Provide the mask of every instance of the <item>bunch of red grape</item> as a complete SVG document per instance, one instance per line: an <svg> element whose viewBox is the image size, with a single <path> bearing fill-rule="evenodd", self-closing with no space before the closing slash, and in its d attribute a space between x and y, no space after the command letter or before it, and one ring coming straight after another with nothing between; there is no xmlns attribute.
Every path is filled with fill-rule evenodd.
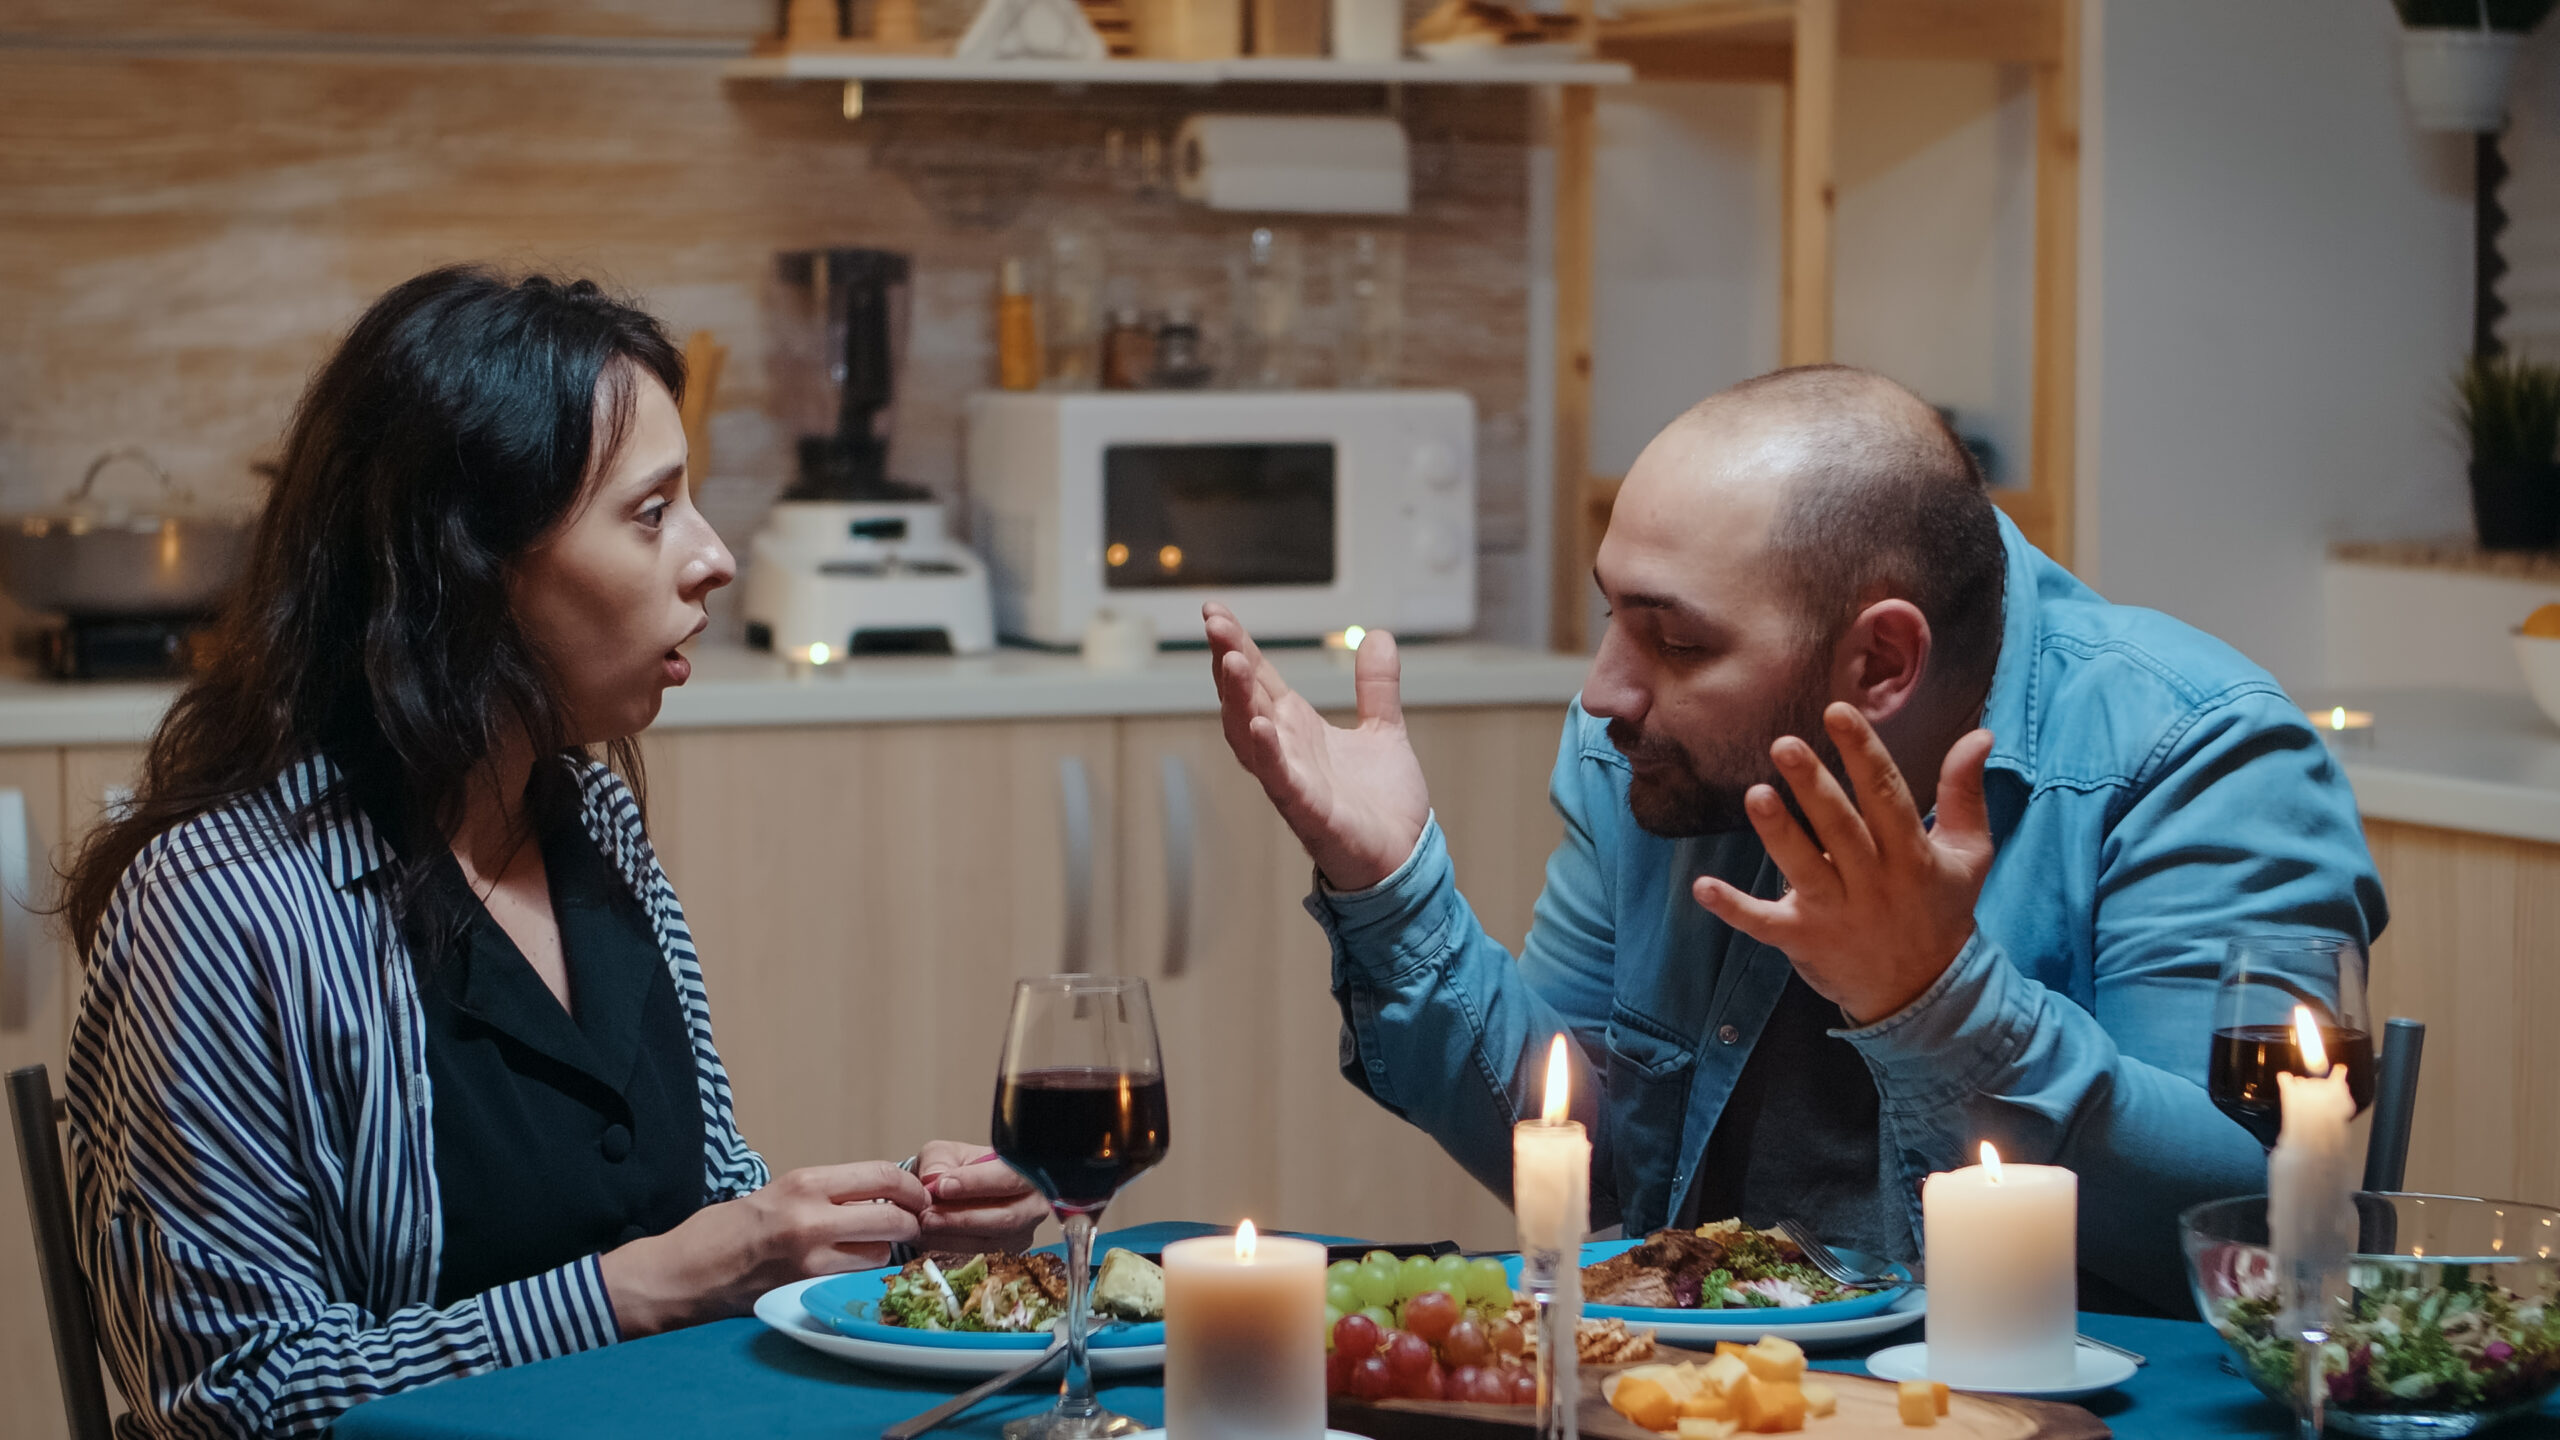
<svg viewBox="0 0 2560 1440"><path fill-rule="evenodd" d="M1396 1260L1382 1251L1359 1262L1338 1262L1329 1278L1327 1390L1365 1400L1396 1398L1534 1405L1537 1391L1535 1377L1524 1361L1526 1334L1508 1317L1512 1297L1499 1262L1449 1257ZM1355 1308L1339 1303L1347 1298L1366 1302Z"/></svg>

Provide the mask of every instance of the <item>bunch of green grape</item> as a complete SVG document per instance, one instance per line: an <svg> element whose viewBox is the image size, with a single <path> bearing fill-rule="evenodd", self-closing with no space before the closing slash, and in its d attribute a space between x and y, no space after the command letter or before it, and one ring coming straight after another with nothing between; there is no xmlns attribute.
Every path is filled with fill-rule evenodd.
<svg viewBox="0 0 2560 1440"><path fill-rule="evenodd" d="M1329 1337L1343 1315L1364 1314L1383 1332L1401 1328L1404 1305L1425 1290L1447 1293L1462 1318L1488 1325L1506 1315L1514 1303L1504 1266L1494 1258L1470 1259L1461 1255L1413 1256L1400 1260L1386 1251L1372 1251L1360 1261L1340 1260L1328 1268L1326 1325Z"/></svg>

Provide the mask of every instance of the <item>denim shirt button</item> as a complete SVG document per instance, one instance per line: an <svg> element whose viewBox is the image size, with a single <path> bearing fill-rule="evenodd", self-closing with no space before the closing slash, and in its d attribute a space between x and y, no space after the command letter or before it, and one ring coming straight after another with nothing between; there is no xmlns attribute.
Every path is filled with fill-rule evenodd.
<svg viewBox="0 0 2560 1440"><path fill-rule="evenodd" d="M1716 1034L1718 1039L1722 1044L1730 1045L1738 1043L1740 1036L1740 1032L1737 1026L1729 1023L1720 1027Z"/></svg>

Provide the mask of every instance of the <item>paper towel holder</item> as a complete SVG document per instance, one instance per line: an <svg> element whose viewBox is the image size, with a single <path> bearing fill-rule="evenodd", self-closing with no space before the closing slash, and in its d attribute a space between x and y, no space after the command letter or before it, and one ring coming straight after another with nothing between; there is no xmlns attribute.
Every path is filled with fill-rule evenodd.
<svg viewBox="0 0 2560 1440"><path fill-rule="evenodd" d="M1411 192L1407 137L1401 123L1389 117L1194 114L1183 122L1174 147L1174 185L1178 195L1215 210L1352 215L1403 215L1411 212Z"/></svg>

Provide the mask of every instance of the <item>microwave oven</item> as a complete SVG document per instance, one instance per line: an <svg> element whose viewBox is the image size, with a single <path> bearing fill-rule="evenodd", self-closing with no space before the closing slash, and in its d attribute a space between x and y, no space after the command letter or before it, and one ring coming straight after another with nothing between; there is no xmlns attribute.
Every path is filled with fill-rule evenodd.
<svg viewBox="0 0 2560 1440"><path fill-rule="evenodd" d="M1202 602L1224 602L1259 639L1312 640L1356 626L1420 636L1466 633L1476 623L1474 402L1462 391L1341 391L1240 392L1012 392L975 394L967 406L965 466L976 537L990 565L997 630L1010 641L1074 647L1097 612L1145 617L1167 641L1198 640Z"/></svg>

